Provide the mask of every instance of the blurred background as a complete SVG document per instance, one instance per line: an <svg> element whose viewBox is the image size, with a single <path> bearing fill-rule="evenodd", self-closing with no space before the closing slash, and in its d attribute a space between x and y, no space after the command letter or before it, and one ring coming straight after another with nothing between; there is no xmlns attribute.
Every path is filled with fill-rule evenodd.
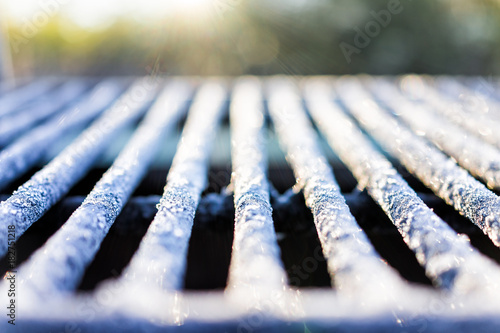
<svg viewBox="0 0 500 333"><path fill-rule="evenodd" d="M305 74L345 74L350 73L395 74L412 72L434 74L492 75L500 74L500 0L494 0L270 0L172 0L168 1L142 0L0 0L0 19L8 37L14 71L17 76L52 74L85 75L143 75L153 70L168 74L182 75Z"/></svg>

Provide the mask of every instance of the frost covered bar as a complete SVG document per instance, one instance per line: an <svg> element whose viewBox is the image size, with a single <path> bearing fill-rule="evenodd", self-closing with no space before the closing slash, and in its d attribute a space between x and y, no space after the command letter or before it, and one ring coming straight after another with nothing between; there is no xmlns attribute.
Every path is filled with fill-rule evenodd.
<svg viewBox="0 0 500 333"><path fill-rule="evenodd" d="M450 156L454 158L462 167L468 170L471 174L480 178L486 183L489 188L496 189L500 188L500 149L463 130L462 128L436 112L428 105L412 101L403 96L396 85L384 80L366 80L366 85L374 92L375 96L382 104L387 106L415 132L426 137Z"/></svg>
<svg viewBox="0 0 500 333"><path fill-rule="evenodd" d="M33 254L29 261L22 265L19 270L22 284L29 292L32 288L37 295L49 295L74 289L82 277L85 269L93 259L102 241L134 189L148 168L167 132L172 129L181 116L190 93L189 85L184 82L171 82L160 94L154 105L149 110L133 136L116 159L81 205L71 216L62 228L51 237L43 247ZM41 276L51 277L43 280Z"/></svg>
<svg viewBox="0 0 500 333"><path fill-rule="evenodd" d="M365 292L365 288L371 292L382 292L383 296L391 295L397 288L399 281L389 267L384 264L371 245L363 231L356 223L348 208L327 162L318 145L318 138L302 107L300 97L293 83L286 79L271 79L268 83L268 96L270 113L280 141L286 153L300 187L304 193L306 204L311 210L325 257L327 259L329 272L337 289L348 293Z"/></svg>
<svg viewBox="0 0 500 333"><path fill-rule="evenodd" d="M355 78L344 79L343 84L337 85L340 96L349 107L350 112L356 117L381 145L393 154L412 172L416 174L418 178L439 196L478 226L496 245L500 247L500 198L488 189L438 149L412 132L374 103L372 99ZM360 102L353 103L354 99Z"/></svg>
<svg viewBox="0 0 500 333"><path fill-rule="evenodd" d="M0 169L6 170L0 174L0 189L5 187L32 167L40 160L51 144L63 139L64 134L76 129L83 127L91 120L97 116L117 98L123 89L122 85L115 79L109 79L97 85L89 92L87 96L82 98L82 102L66 108L59 114L31 131L30 130L3 149L0 153Z"/></svg>
<svg viewBox="0 0 500 333"><path fill-rule="evenodd" d="M500 332L500 221L498 128L500 95L495 88L499 79L419 76L381 77L363 75L344 77L187 77L79 78L43 77L23 80L14 87L0 86L0 275L0 304L14 304L18 332L202 332L333 332ZM12 331L6 320L1 320L0 332Z"/></svg>
<svg viewBox="0 0 500 333"><path fill-rule="evenodd" d="M123 274L123 278L135 288L141 287L145 289L174 291L182 289L186 262L187 249L194 217L203 190L207 185L208 163L213 142L221 119L227 92L224 82L219 80L208 81L200 87L194 99L171 167L169 171L163 195L157 207L158 211L139 247Z"/></svg>
<svg viewBox="0 0 500 333"><path fill-rule="evenodd" d="M146 78L138 81L131 87L101 117L96 120L73 142L46 166L34 175L31 179L16 190L9 199L0 203L0 234L5 238L7 225L16 225L16 240L20 236L71 188L88 170L99 156L109 140L123 127L140 117L154 97L158 89L159 83ZM7 247L7 243L3 241L0 245L0 254L5 254Z"/></svg>
<svg viewBox="0 0 500 333"><path fill-rule="evenodd" d="M311 114L335 151L353 173L361 186L366 188L371 196L383 209L398 229L408 246L415 254L417 258L435 284L441 288L458 293L468 293L480 289L489 290L497 288L500 271L488 260L471 247L467 238L460 236L435 214L418 196L398 173L387 159L375 148L350 119L331 98L334 96L330 81L311 80L306 82L305 93L307 104ZM347 108L354 103L349 99L346 103ZM436 244L442 245L436 250Z"/></svg>
<svg viewBox="0 0 500 333"><path fill-rule="evenodd" d="M228 288L240 301L249 297L261 298L268 297L272 291L282 291L287 282L287 278L280 258L280 254L273 223L269 189L269 183L267 177L267 159L265 146L266 138L264 132L265 118L261 84L257 78L243 78L234 85L230 114L232 145L232 156L233 172L232 181L234 189L235 215L235 230L232 261L228 281ZM259 242L254 241L259 238Z"/></svg>

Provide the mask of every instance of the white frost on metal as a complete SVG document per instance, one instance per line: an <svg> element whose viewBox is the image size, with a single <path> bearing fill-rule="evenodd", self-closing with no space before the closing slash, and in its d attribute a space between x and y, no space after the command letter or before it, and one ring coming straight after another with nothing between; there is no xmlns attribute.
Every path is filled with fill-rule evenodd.
<svg viewBox="0 0 500 333"><path fill-rule="evenodd" d="M19 88L9 92L4 95L0 96L0 117L3 121L3 116L16 112L20 108L35 100L39 97L48 92L61 82L58 78L48 77L47 78L37 79Z"/></svg>
<svg viewBox="0 0 500 333"><path fill-rule="evenodd" d="M312 116L334 150L353 173L361 187L367 189L369 194L382 208L402 235L405 242L415 254L417 259L435 285L455 293L464 293L495 288L500 280L500 271L493 263L471 247L467 236L460 236L435 214L418 196L415 192L397 172L390 162L383 156L345 113L332 100L331 80L326 82L312 80L307 83L305 90L306 101ZM356 108L356 104L363 101L351 99L346 102L348 107Z"/></svg>
<svg viewBox="0 0 500 333"><path fill-rule="evenodd" d="M313 213L314 221L327 263L329 272L335 285L336 289L347 294L366 293L380 301L384 299L393 297L401 282L396 273L383 262L372 246L363 230L358 226L347 205L334 178L332 171L318 144L318 137L304 111L297 90L292 83L286 79L274 78L268 83L268 98L269 108L278 137L296 177L299 187L303 190L307 205ZM366 301L371 301L367 296Z"/></svg>
<svg viewBox="0 0 500 333"><path fill-rule="evenodd" d="M287 279L280 256L280 252L273 223L267 174L267 159L265 147L263 102L261 94L261 84L257 78L243 78L235 84L230 111L232 154L232 184L234 188L235 221L232 254L229 272L227 291L233 300L248 307L256 308L262 303L273 302L273 310L285 305L285 297L278 297L279 292L283 293L287 288Z"/></svg>
<svg viewBox="0 0 500 333"><path fill-rule="evenodd" d="M25 132L37 125L37 123L46 119L60 111L65 106L76 100L87 90L89 85L84 80L76 79L68 82L51 94L47 96L41 97L34 103L27 107L19 109L16 113L3 117L0 122L0 146L4 146L11 142Z"/></svg>
<svg viewBox="0 0 500 333"><path fill-rule="evenodd" d="M343 101L349 105L349 110L369 133L382 145L384 149L399 160L409 171L417 177L436 194L479 227L496 245L500 247L500 198L489 190L485 186L424 138L417 136L393 117L379 107L366 92L355 78L345 78L338 81L336 87Z"/></svg>
<svg viewBox="0 0 500 333"><path fill-rule="evenodd" d="M484 79L478 80L470 79L466 80L448 76L441 76L433 79L432 82L434 87L456 101L460 102L465 110L476 113L481 116L496 118L496 120L500 120L500 102L493 97L498 92L495 92L493 87Z"/></svg>
<svg viewBox="0 0 500 333"><path fill-rule="evenodd" d="M177 290L182 287L187 255L188 245L195 213L202 192L205 188L207 183L208 164L211 150L226 101L226 90L223 82L214 80L202 85L196 95L190 110L167 180L163 195L158 206L158 211L139 247L122 274L122 279L130 290L125 297L129 296L132 302L136 295L133 290L140 292L155 290Z"/></svg>
<svg viewBox="0 0 500 333"><path fill-rule="evenodd" d="M401 88L403 92L407 93L409 97L422 102L428 103L433 109L446 117L450 120L481 139L500 148L500 120L483 113L472 111L468 108L462 102L454 100L444 94L440 93L427 82L419 77L415 76L406 76L401 79Z"/></svg>
<svg viewBox="0 0 500 333"><path fill-rule="evenodd" d="M121 86L116 80L110 79L99 84L79 103L73 107L69 107L58 116L51 119L22 136L4 149L0 151L0 190L6 186L12 181L24 173L38 161L49 147L66 133L85 124L94 118L108 106L109 106L122 90Z"/></svg>
<svg viewBox="0 0 500 333"><path fill-rule="evenodd" d="M166 133L172 129L182 115L186 101L190 96L189 84L179 81L174 81L168 85L148 112L130 140L111 166L98 182L79 208L75 211L64 225L38 250L31 256L28 262L24 264L17 270L21 280L20 288L27 288L34 291L38 296L50 294L60 291L70 291L76 287L83 275L85 269L94 257L108 231L155 156Z"/></svg>
<svg viewBox="0 0 500 333"><path fill-rule="evenodd" d="M376 97L389 107L415 132L426 137L440 149L453 158L464 168L470 171L470 173L484 180L488 187L494 189L500 189L500 150L464 130L441 115L430 110L426 104L421 104L410 101L400 93L396 86L383 79L376 79L375 81L365 81L374 93Z"/></svg>
<svg viewBox="0 0 500 333"><path fill-rule="evenodd" d="M96 160L112 138L118 133L120 129L136 120L141 116L156 94L160 81L149 78L143 78L133 84L121 98L100 117L91 124L87 129L48 164L34 175L5 201L0 203L0 257L6 254L7 248L7 228L10 224L15 226L16 234L16 240L53 205L79 180L83 177Z"/></svg>

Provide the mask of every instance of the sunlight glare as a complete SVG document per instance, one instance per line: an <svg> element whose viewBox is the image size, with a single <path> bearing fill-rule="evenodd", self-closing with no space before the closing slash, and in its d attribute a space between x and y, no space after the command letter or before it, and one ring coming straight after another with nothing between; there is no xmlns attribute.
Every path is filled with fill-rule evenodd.
<svg viewBox="0 0 500 333"><path fill-rule="evenodd" d="M79 25L86 28L96 27L110 24L115 19L120 16L129 16L140 20L157 19L161 19L170 16L179 16L183 18L187 21L191 19L196 20L205 18L213 15L216 2L221 0L108 0L104 1L100 0L54 0L51 6L41 5L39 1L35 0L26 0L23 2L10 1L2 3L1 7L6 15L18 22L31 21L33 16L40 13L44 13L51 17L60 14L67 15L73 21Z"/></svg>
<svg viewBox="0 0 500 333"><path fill-rule="evenodd" d="M212 0L179 0L175 1L171 1L174 8L176 7L178 10L195 9L195 10L208 9L212 4ZM167 3L169 2L164 2Z"/></svg>

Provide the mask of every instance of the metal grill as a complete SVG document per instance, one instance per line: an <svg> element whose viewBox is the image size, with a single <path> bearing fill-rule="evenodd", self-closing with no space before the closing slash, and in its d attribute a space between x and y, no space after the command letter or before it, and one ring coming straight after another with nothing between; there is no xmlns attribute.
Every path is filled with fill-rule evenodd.
<svg viewBox="0 0 500 333"><path fill-rule="evenodd" d="M39 78L14 87L0 86L0 252L3 277L0 293L5 314L0 327L18 332L181 331L295 332L352 331L394 332L497 331L500 327L500 200L496 193L500 187L500 104L496 81L475 78L410 76L398 77L349 76L343 77L196 78L192 77L104 79Z"/></svg>

